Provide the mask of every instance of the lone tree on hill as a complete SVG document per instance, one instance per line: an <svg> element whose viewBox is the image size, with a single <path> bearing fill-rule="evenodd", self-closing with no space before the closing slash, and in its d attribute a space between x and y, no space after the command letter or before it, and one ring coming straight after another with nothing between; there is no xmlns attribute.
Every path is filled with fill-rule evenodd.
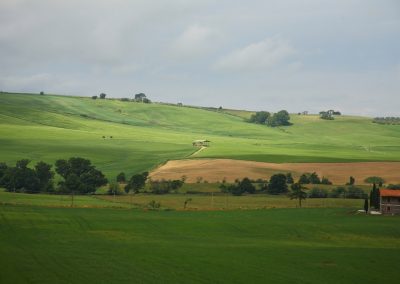
<svg viewBox="0 0 400 284"><path fill-rule="evenodd" d="M104 93L102 93L99 95L100 99L105 99L106 98L106 94Z"/></svg>
<svg viewBox="0 0 400 284"><path fill-rule="evenodd" d="M143 101L146 97L147 96L143 93L137 93L139 94L135 94L135 96L134 100L137 102L143 102Z"/></svg>
<svg viewBox="0 0 400 284"><path fill-rule="evenodd" d="M291 191L289 195L290 199L298 199L300 209L302 206L302 200L305 200L307 197L307 193L302 189L306 189L299 183L295 183L291 185Z"/></svg>

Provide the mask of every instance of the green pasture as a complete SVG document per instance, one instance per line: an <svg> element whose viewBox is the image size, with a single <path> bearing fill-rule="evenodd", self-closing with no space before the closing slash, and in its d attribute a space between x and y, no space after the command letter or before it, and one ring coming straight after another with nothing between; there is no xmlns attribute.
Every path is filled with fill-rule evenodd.
<svg viewBox="0 0 400 284"><path fill-rule="evenodd" d="M216 111L159 104L147 104L86 98L49 95L19 94L0 93L0 160L11 163L23 158L29 158L35 162L42 160L53 164L56 159L77 156L88 158L111 178L121 171L129 174L150 169L170 159L180 159L189 157L195 150L190 143L196 139L211 139L211 147L197 154L195 158L227 158L274 162L400 161L400 125L380 125L372 123L370 118L345 116L332 121L319 120L317 116L304 116L292 115L293 126L274 128L247 123L244 119L251 112L230 110Z"/></svg>
<svg viewBox="0 0 400 284"><path fill-rule="evenodd" d="M148 204L153 200L161 205L160 210L183 210L185 201L190 199L185 210L248 210L261 209L284 208L295 208L299 205L297 200L291 200L285 195L276 196L264 194L260 194L237 196L233 196L228 194L208 192L210 193L204 193L178 194L171 194L159 195L142 193L133 195L132 194L116 195L75 195L73 199L73 207L78 208L126 208L141 209L145 210L149 209ZM0 205L22 205L52 207L71 207L72 201L72 195L29 194L6 192L0 189ZM302 201L302 206L306 208L326 208L331 207L338 208L363 209L364 200L360 199L328 198L310 198Z"/></svg>
<svg viewBox="0 0 400 284"><path fill-rule="evenodd" d="M121 209L53 208L29 206L0 205L0 283L336 283L391 283L400 277L397 264L400 260L400 219L396 217L372 216L357 214L351 209L306 208L254 210L246 211L141 211Z"/></svg>

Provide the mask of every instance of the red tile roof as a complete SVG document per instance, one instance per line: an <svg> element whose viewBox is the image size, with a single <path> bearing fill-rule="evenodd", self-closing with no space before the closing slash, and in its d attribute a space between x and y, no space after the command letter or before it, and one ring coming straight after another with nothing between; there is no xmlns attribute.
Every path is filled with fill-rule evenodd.
<svg viewBox="0 0 400 284"><path fill-rule="evenodd" d="M400 190L381 189L380 190L380 196L389 197L400 197Z"/></svg>

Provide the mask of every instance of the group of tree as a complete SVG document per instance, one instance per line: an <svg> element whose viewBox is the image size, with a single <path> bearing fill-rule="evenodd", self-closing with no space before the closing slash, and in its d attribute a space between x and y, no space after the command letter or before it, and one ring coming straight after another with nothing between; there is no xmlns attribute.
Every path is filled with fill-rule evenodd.
<svg viewBox="0 0 400 284"><path fill-rule="evenodd" d="M325 177L319 178L318 174L315 172L311 173L305 173L300 176L299 181L300 184L320 184L331 185L332 183L329 179Z"/></svg>
<svg viewBox="0 0 400 284"><path fill-rule="evenodd" d="M377 117L372 120L373 123L382 124L395 125L399 125L400 123L400 117Z"/></svg>
<svg viewBox="0 0 400 284"><path fill-rule="evenodd" d="M321 119L330 120L334 120L334 116L342 115L341 114L341 112L333 110L329 110L327 111L323 111L319 112L320 117Z"/></svg>
<svg viewBox="0 0 400 284"><path fill-rule="evenodd" d="M254 186L249 178L246 177L241 180L236 180L234 184L226 184L224 181L220 186L221 191L225 193L230 193L233 195L239 196L245 193L253 194L256 190L255 186Z"/></svg>
<svg viewBox="0 0 400 284"><path fill-rule="evenodd" d="M368 197L368 194L361 188L354 186L340 186L328 191L327 189L323 188L314 187L308 191L308 198L339 198L360 199L364 199Z"/></svg>
<svg viewBox="0 0 400 284"><path fill-rule="evenodd" d="M107 184L108 182L103 173L95 168L89 160L77 157L66 160L57 160L55 164L55 171L63 178L58 184L58 188L54 188L54 173L51 165L41 161L36 164L33 168L28 167L30 161L26 159L18 161L15 166L9 167L4 163L0 163L0 186L4 187L7 191L29 193L37 193L41 192L50 193L74 193L82 194L93 193L99 187Z"/></svg>
<svg viewBox="0 0 400 284"><path fill-rule="evenodd" d="M287 126L291 125L290 121L289 123L290 117L289 113L285 110L282 110L278 112L272 114L269 112L263 111L257 112L250 117L249 122L259 124L264 124L271 127L283 126Z"/></svg>
<svg viewBox="0 0 400 284"><path fill-rule="evenodd" d="M85 194L94 193L98 187L105 185L109 182L108 181L102 172L92 165L90 160L78 157L73 157L67 160L61 159L56 161L55 165L55 169L58 174L64 179L59 182L59 190L64 193L81 194Z"/></svg>
<svg viewBox="0 0 400 284"><path fill-rule="evenodd" d="M169 193L173 191L177 192L176 191L183 186L184 182L185 181L181 179L171 180L160 179L162 180L149 180L149 189L151 193L156 194L165 194Z"/></svg>
<svg viewBox="0 0 400 284"><path fill-rule="evenodd" d="M124 98L119 99L122 101L131 101L145 103L151 103L151 100L147 98L145 94L143 93L139 93L134 95L134 99ZM95 100L99 98L101 99L105 99L107 95L105 93L101 93L99 96L95 95L91 97L91 98Z"/></svg>
<svg viewBox="0 0 400 284"><path fill-rule="evenodd" d="M33 169L28 167L30 160L26 159L16 161L16 165L9 167L4 163L0 163L0 187L4 187L6 191L15 192L31 193L48 192L52 192L54 189L53 179L54 173L51 169L52 166L46 163L41 161L36 164Z"/></svg>

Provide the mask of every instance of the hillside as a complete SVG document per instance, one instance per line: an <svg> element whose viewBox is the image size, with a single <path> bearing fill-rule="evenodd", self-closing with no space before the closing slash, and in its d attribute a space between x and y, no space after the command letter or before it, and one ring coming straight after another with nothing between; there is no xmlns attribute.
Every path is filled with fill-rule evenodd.
<svg viewBox="0 0 400 284"><path fill-rule="evenodd" d="M156 104L146 104L108 100L94 100L90 98L44 95L0 93L0 160L10 163L22 158L28 158L34 161L43 160L53 163L56 159L77 156L89 158L110 177L122 170L129 174L137 171L148 170L170 159L180 159L188 157L196 150L191 145L192 140L205 138L211 140L211 147L197 154L195 158L225 158L271 162L340 162L363 161L400 161L400 126L372 124L371 118L347 116L339 117L333 121L320 120L317 116L302 116L292 115L293 127L269 128L265 126L246 123L243 118L247 112L239 111L209 111L202 109Z"/></svg>

